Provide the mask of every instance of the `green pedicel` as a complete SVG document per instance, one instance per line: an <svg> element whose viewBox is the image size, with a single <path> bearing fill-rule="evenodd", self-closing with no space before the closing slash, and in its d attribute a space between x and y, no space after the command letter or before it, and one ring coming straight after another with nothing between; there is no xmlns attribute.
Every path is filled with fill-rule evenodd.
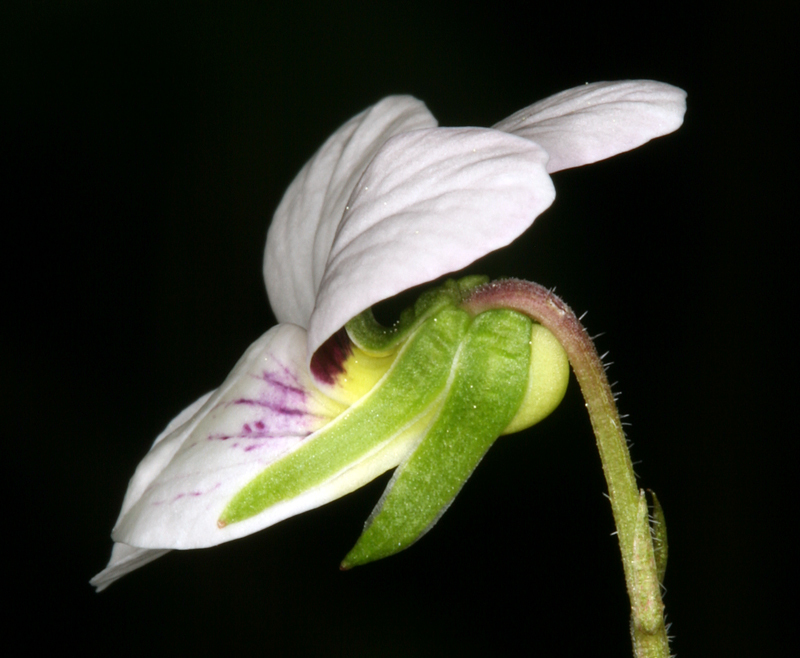
<svg viewBox="0 0 800 658"><path fill-rule="evenodd" d="M419 446L398 469L356 545L344 559L341 567L348 568L388 556L409 546L434 525L450 504L485 453L518 412L526 392L531 354L531 320L513 311L495 310L484 313L474 318L455 361L453 377L442 411Z"/></svg>

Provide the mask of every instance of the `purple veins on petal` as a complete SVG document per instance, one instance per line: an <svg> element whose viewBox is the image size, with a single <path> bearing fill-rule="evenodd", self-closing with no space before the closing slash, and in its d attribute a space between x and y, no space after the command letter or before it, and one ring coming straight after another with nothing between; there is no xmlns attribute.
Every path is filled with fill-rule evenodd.
<svg viewBox="0 0 800 658"><path fill-rule="evenodd" d="M258 449L263 446L256 444L252 444L243 448L244 452L251 452ZM238 444L235 444L234 447L238 447Z"/></svg>
<svg viewBox="0 0 800 658"><path fill-rule="evenodd" d="M172 502L174 502L184 497L189 496L194 497L201 496L203 492L197 491L193 491L191 492L181 493L176 495L173 500Z"/></svg>
<svg viewBox="0 0 800 658"><path fill-rule="evenodd" d="M288 433L293 435L304 433L308 426L321 419L309 409L310 397L305 388L300 385L295 374L289 369L279 365L277 369L268 369L253 377L255 385L245 395L225 402L224 406L253 407L258 415L243 423L241 432L232 432L235 436L243 438L248 435L254 438L267 438L271 436L284 436Z"/></svg>
<svg viewBox="0 0 800 658"><path fill-rule="evenodd" d="M214 486L205 491L195 490L177 493L171 499L165 500L153 500L150 504L154 506L158 506L164 504L171 504L187 497L199 497L205 495L214 491L220 487L222 483L216 483Z"/></svg>
<svg viewBox="0 0 800 658"><path fill-rule="evenodd" d="M246 399L242 398L231 402L228 404L243 405L252 405L266 408L282 415L307 415L307 411L278 404L270 400L260 400ZM246 431L251 431L249 427L247 427Z"/></svg>
<svg viewBox="0 0 800 658"><path fill-rule="evenodd" d="M247 385L241 388L232 397L220 402L210 415L210 419L217 418L209 427L205 437L207 441L231 441L228 446L247 452L267 447L280 450L280 440L290 437L303 440L331 418L327 415L321 415L317 404L294 370L273 359L262 370L252 373L247 380Z"/></svg>
<svg viewBox="0 0 800 658"><path fill-rule="evenodd" d="M298 395L301 399L305 399L307 394L305 389L301 386L295 374L286 367L282 367L281 371L282 379L277 373L265 370L262 374L262 379L269 384L289 394L293 393ZM292 380L290 383L285 380Z"/></svg>
<svg viewBox="0 0 800 658"><path fill-rule="evenodd" d="M238 439L262 442L266 440L277 439L283 439L287 437L287 433L274 431L264 430L255 432L246 424L240 433L232 434L209 434L206 440L213 441L227 441L231 439ZM290 436L298 438L305 438L314 431L313 428L301 431L294 430ZM248 443L244 451L249 451L258 447L258 445L252 445L252 443ZM239 442L237 441L230 446L235 448L240 446Z"/></svg>

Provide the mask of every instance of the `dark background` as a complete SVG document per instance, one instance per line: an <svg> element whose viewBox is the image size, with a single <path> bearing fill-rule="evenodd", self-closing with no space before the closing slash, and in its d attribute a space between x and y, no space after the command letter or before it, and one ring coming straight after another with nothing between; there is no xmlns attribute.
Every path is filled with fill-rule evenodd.
<svg viewBox="0 0 800 658"><path fill-rule="evenodd" d="M368 3L314 2L236 7L220 2L38 2L6 4L2 45L2 140L7 307L3 343L11 364L4 401L7 497L5 540L15 557L7 567L13 626L36 649L78 649L127 656L257 652L275 656L376 656L511 655L628 656L627 602L608 501L589 423L574 381L558 412L530 431L499 440L438 526L412 549L382 562L341 574L337 568L385 485L385 478L342 500L248 538L210 550L170 554L97 595L86 582L109 558L109 534L133 468L168 420L196 397L219 384L248 344L274 323L261 281L261 259L268 222L288 183L323 140L346 119L389 93L410 93L424 100L443 125L487 126L535 100L587 81L650 77L688 90L687 122L679 132L614 160L554 175L557 201L516 244L476 268L491 275L512 274L554 287L585 319L611 361L642 485L657 491L667 512L671 550L665 599L679 657L779 655L791 636L788 566L797 549L789 543L794 391L782 376L794 368L788 314L795 305L788 198L796 173L790 62L792 31L779 3L760 2L743 9L597 3L588 9L569 3Z"/></svg>

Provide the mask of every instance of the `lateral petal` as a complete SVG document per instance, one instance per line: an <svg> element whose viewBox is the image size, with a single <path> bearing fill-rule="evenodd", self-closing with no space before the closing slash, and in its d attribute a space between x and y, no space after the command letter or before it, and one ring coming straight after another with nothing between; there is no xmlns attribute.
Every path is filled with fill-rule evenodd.
<svg viewBox="0 0 800 658"><path fill-rule="evenodd" d="M423 128L436 127L436 120L421 101L409 96L390 96L349 120L332 135L299 173L287 190L273 218L267 237L263 269L269 300L279 322L288 322L307 328L332 243L348 199L359 178L382 145L394 135Z"/></svg>
<svg viewBox="0 0 800 658"><path fill-rule="evenodd" d="M546 169L550 173L595 162L635 148L654 138L673 132L681 126L686 108L686 92L674 86L654 81L637 80L588 84L561 92L521 110L495 125L494 129L520 136L540 144L551 155Z"/></svg>
<svg viewBox="0 0 800 658"><path fill-rule="evenodd" d="M458 270L515 239L553 202L555 191L545 169L547 155L541 147L529 141L495 130L471 128L440 128L401 134L387 141L365 171L354 190L336 234L317 295L316 307L309 323L309 355L333 333L365 309L404 290Z"/></svg>

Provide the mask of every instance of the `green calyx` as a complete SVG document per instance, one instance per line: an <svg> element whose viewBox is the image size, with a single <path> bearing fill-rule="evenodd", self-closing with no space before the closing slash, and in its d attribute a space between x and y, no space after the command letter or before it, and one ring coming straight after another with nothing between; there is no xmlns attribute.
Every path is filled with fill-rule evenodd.
<svg viewBox="0 0 800 658"><path fill-rule="evenodd" d="M474 316L460 306L472 289L487 282L487 277L465 277L424 293L393 328L382 327L368 310L347 324L347 334L355 346L353 359L345 365L344 378L359 379L358 358L379 358L381 372L370 373L371 388L332 422L308 438L304 445L264 470L232 499L218 521L221 526L247 519L270 508L325 489L343 495L400 462L390 483L358 542L341 564L347 568L388 556L411 545L436 523L497 437L526 428L548 415L564 396L569 370L563 350L550 332L516 311L495 308Z"/></svg>
<svg viewBox="0 0 800 658"><path fill-rule="evenodd" d="M227 506L218 523L225 525L249 518L276 504L289 500L344 475L346 471L385 448L393 439L403 436L405 429L426 413L445 390L452 361L469 324L469 315L450 306L432 317L427 331L419 331L403 345L389 370L372 391L307 440L305 444L287 456L271 465L239 492Z"/></svg>
<svg viewBox="0 0 800 658"><path fill-rule="evenodd" d="M420 296L413 306L402 311L399 321L391 327L386 327L377 322L370 308L347 323L346 330L352 342L366 353L374 355L384 355L393 352L415 330L426 320L445 307L459 306L472 290L489 281L489 277L474 275L455 280L448 280L443 285L425 292Z"/></svg>
<svg viewBox="0 0 800 658"><path fill-rule="evenodd" d="M485 453L517 412L525 393L530 357L530 320L515 312L498 310L482 314L473 320L453 364L452 379L440 413L418 447L397 470L382 500L367 523L361 538L342 563L344 569L385 557L406 548L430 529L450 504Z"/></svg>

